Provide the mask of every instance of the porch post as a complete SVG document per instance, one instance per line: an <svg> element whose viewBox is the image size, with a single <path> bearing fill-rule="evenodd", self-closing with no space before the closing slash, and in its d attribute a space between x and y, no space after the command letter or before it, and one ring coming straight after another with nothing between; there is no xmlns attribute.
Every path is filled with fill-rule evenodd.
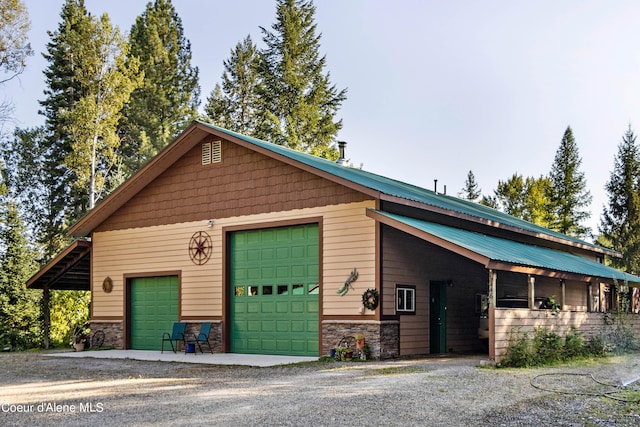
<svg viewBox="0 0 640 427"><path fill-rule="evenodd" d="M43 348L48 349L50 345L50 291L46 283L43 287L42 307L43 313Z"/></svg>
<svg viewBox="0 0 640 427"><path fill-rule="evenodd" d="M529 309L531 310L535 309L535 277L530 275L528 275L528 299Z"/></svg>
<svg viewBox="0 0 640 427"><path fill-rule="evenodd" d="M560 283L560 288L561 286L560 295L560 300L559 302L560 308L563 312L565 310L566 286L565 280L561 278Z"/></svg>
<svg viewBox="0 0 640 427"><path fill-rule="evenodd" d="M489 305L488 310L489 339L488 338L489 356L489 360L495 360L495 310L497 299L496 295L497 281L497 274L494 270L490 269L489 272L489 292L488 301Z"/></svg>
<svg viewBox="0 0 640 427"><path fill-rule="evenodd" d="M593 302L593 291L592 282L586 282L587 288L587 302L586 306L587 308L587 312L592 312L594 311Z"/></svg>
<svg viewBox="0 0 640 427"><path fill-rule="evenodd" d="M488 297L489 301L489 308L495 308L497 303L496 291L497 285L497 274L494 270L490 269L489 272L489 293Z"/></svg>

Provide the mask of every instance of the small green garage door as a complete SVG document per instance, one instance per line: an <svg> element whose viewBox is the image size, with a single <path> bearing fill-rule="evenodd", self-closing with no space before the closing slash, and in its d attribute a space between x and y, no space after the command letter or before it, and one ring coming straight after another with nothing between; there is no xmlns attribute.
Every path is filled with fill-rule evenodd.
<svg viewBox="0 0 640 427"><path fill-rule="evenodd" d="M132 279L130 292L131 322L131 348L142 350L160 350L163 332L171 332L173 323L178 321L178 279L175 275L165 277L141 278Z"/></svg>
<svg viewBox="0 0 640 427"><path fill-rule="evenodd" d="M319 253L318 224L305 225L236 232L231 235L230 255L231 259L231 352L241 353L318 356L318 299L319 295L318 274Z"/></svg>

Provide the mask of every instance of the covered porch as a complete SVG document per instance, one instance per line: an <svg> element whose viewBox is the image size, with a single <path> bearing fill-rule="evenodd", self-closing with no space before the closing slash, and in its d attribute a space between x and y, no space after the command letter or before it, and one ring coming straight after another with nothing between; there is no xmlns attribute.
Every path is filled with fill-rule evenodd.
<svg viewBox="0 0 640 427"><path fill-rule="evenodd" d="M76 240L68 246L30 278L26 284L27 288L34 289L43 289L43 294L44 340L43 344L44 348L49 348L49 335L51 322L50 317L50 291L55 290L65 290L90 291L91 265L91 250L92 246L90 241L80 240Z"/></svg>
<svg viewBox="0 0 640 427"><path fill-rule="evenodd" d="M404 254L406 265L421 264L420 270L412 280L426 282L443 279L448 285L446 302L447 348L474 348L474 342L485 340L485 347L491 359L499 361L506 351L510 333L514 328L532 332L537 327L547 327L562 336L573 326L589 337L604 326L605 313L622 309L632 312L631 307L618 307L618 295L631 302L634 288L640 286L640 278L605 265L592 258L564 251L506 239L385 212L370 210L367 215L397 232L382 234L398 242L391 245L387 238L382 244L393 248L393 252L398 253L402 250L397 231L403 232L421 240L423 245L411 240L411 253ZM640 314L628 313L629 324L640 339ZM434 328L427 326L422 335L433 334ZM388 281L401 280L389 274ZM423 322L432 321L426 314ZM470 331L469 325L475 325L477 329ZM424 309L429 311L429 305L425 302Z"/></svg>

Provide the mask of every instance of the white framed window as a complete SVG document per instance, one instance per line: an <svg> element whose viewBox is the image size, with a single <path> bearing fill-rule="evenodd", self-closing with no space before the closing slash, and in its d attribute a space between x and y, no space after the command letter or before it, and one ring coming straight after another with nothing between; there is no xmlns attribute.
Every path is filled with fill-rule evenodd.
<svg viewBox="0 0 640 427"><path fill-rule="evenodd" d="M403 285L396 285L396 312L404 314L415 314L415 293L416 291L415 286Z"/></svg>

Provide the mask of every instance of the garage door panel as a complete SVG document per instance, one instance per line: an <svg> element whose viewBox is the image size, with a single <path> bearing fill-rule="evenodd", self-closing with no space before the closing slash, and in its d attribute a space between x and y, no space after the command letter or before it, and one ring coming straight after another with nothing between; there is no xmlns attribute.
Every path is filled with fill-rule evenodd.
<svg viewBox="0 0 640 427"><path fill-rule="evenodd" d="M275 302L271 301L264 302L264 300L261 304L261 312L267 314L271 314L275 312Z"/></svg>
<svg viewBox="0 0 640 427"><path fill-rule="evenodd" d="M231 291L232 323L231 351L275 354L318 355L318 300L319 296L318 279L318 224L232 233L230 246L231 288L242 287L243 292ZM257 334L253 321L262 325ZM259 311L252 305L259 302ZM255 343L259 337L260 344Z"/></svg>
<svg viewBox="0 0 640 427"><path fill-rule="evenodd" d="M292 313L296 313L300 314L306 312L305 307L306 309L306 305L304 301L292 301L290 305L290 312Z"/></svg>
<svg viewBox="0 0 640 427"><path fill-rule="evenodd" d="M290 267L288 266L280 266L276 268L276 278L285 279L290 277Z"/></svg>
<svg viewBox="0 0 640 427"><path fill-rule="evenodd" d="M264 319L261 323L261 331L264 333L272 333L276 331L276 321L264 321Z"/></svg>
<svg viewBox="0 0 640 427"><path fill-rule="evenodd" d="M287 320L276 321L277 325L277 332L281 332L279 333L285 332L289 332L290 330L290 322L291 321Z"/></svg>
<svg viewBox="0 0 640 427"><path fill-rule="evenodd" d="M166 277L146 278L136 278L131 280L130 287L130 310L131 322L130 329L131 345L132 349L149 350L160 350L162 334L172 330L173 323L178 321L178 279L175 275Z"/></svg>

